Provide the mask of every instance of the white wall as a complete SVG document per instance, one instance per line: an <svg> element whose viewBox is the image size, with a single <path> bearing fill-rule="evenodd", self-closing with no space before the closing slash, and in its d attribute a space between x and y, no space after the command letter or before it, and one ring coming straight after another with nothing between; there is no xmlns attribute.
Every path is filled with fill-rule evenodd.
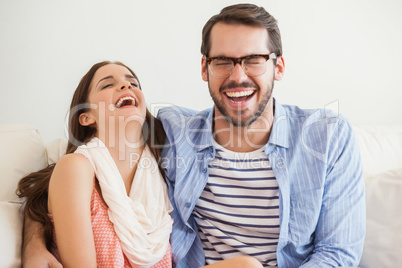
<svg viewBox="0 0 402 268"><path fill-rule="evenodd" d="M134 69L141 81L150 108L168 103L200 109L212 106L207 87L200 77L200 47L202 27L209 17L219 12L222 7L239 1L217 1L213 0L193 1L178 0L162 1L146 1L122 0L112 1L0 0L0 123L21 123L33 125L39 129L45 142L64 136L65 117L74 90L83 74L96 62L103 60L120 60ZM354 124L383 124L402 123L402 77L402 35L402 0L339 0L335 1L311 0L306 1L290 0L283 1L263 0L251 2L263 6L278 19L283 41L286 72L284 79L276 84L274 94L281 103L296 104L304 108L313 108L329 106L343 114Z"/></svg>

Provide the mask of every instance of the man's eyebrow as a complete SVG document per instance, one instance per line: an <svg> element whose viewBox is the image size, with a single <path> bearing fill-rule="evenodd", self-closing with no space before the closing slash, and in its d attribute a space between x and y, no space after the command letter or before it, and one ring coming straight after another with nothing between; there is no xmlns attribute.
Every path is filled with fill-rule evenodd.
<svg viewBox="0 0 402 268"><path fill-rule="evenodd" d="M96 86L102 81L105 80L113 78L114 77L110 75L110 76L105 77L99 80Z"/></svg>

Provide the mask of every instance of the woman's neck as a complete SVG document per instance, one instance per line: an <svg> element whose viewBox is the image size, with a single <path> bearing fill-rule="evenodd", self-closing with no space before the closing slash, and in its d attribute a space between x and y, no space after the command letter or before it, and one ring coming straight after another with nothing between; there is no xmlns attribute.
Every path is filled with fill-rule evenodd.
<svg viewBox="0 0 402 268"><path fill-rule="evenodd" d="M140 158L142 154L143 150L145 146L142 136L142 128L136 127L131 126L119 131L112 132L108 133L102 137L98 137L105 144L119 171L121 175L124 182L126 188L127 194L130 192L131 187L138 164Z"/></svg>

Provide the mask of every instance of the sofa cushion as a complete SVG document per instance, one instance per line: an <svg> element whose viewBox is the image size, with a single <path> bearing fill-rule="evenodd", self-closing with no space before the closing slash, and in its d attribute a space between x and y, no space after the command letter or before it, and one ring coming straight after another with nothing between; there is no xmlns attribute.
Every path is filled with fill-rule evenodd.
<svg viewBox="0 0 402 268"><path fill-rule="evenodd" d="M23 218L22 214L20 210L20 203L16 203L4 201L0 201L0 263L0 267L21 267L21 254L23 222Z"/></svg>
<svg viewBox="0 0 402 268"><path fill-rule="evenodd" d="M61 139L56 139L46 144L45 148L46 148L47 155L48 159L48 165L56 163L64 154L65 156L67 145L67 141L68 140L64 139L59 138Z"/></svg>
<svg viewBox="0 0 402 268"><path fill-rule="evenodd" d="M360 126L354 127L355 134L360 148L362 161L365 174L376 174L390 170L400 168L402 168L402 125L388 125L380 126L376 125L374 126Z"/></svg>
<svg viewBox="0 0 402 268"><path fill-rule="evenodd" d="M15 193L18 182L22 177L34 171L44 168L47 164L47 160L45 148L39 133L36 129L26 125L2 124L0 127L0 168L1 172L0 183L0 201L13 200L18 198Z"/></svg>
<svg viewBox="0 0 402 268"><path fill-rule="evenodd" d="M400 209L402 202L402 168L365 177L366 187L367 225L367 231L365 241L363 255L359 267L396 267L396 264L402 264L402 214Z"/></svg>

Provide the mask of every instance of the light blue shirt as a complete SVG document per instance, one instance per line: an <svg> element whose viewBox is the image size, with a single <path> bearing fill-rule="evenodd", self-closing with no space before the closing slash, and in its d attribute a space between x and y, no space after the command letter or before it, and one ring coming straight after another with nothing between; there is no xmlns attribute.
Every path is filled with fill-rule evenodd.
<svg viewBox="0 0 402 268"><path fill-rule="evenodd" d="M350 125L342 116L327 110L303 110L295 106L282 106L275 100L275 117L269 141L265 146L265 152L271 164L279 186L280 208L280 233L277 250L278 267L320 267L357 266L361 258L365 234L365 195L360 154ZM171 242L174 262L178 268L199 267L205 265L203 250L192 211L208 180L208 164L215 156L212 133L213 108L198 112L173 106L160 110L158 116L161 120L167 134L167 145L163 151L163 163L169 187L169 196L174 209L172 216L174 220Z"/></svg>

